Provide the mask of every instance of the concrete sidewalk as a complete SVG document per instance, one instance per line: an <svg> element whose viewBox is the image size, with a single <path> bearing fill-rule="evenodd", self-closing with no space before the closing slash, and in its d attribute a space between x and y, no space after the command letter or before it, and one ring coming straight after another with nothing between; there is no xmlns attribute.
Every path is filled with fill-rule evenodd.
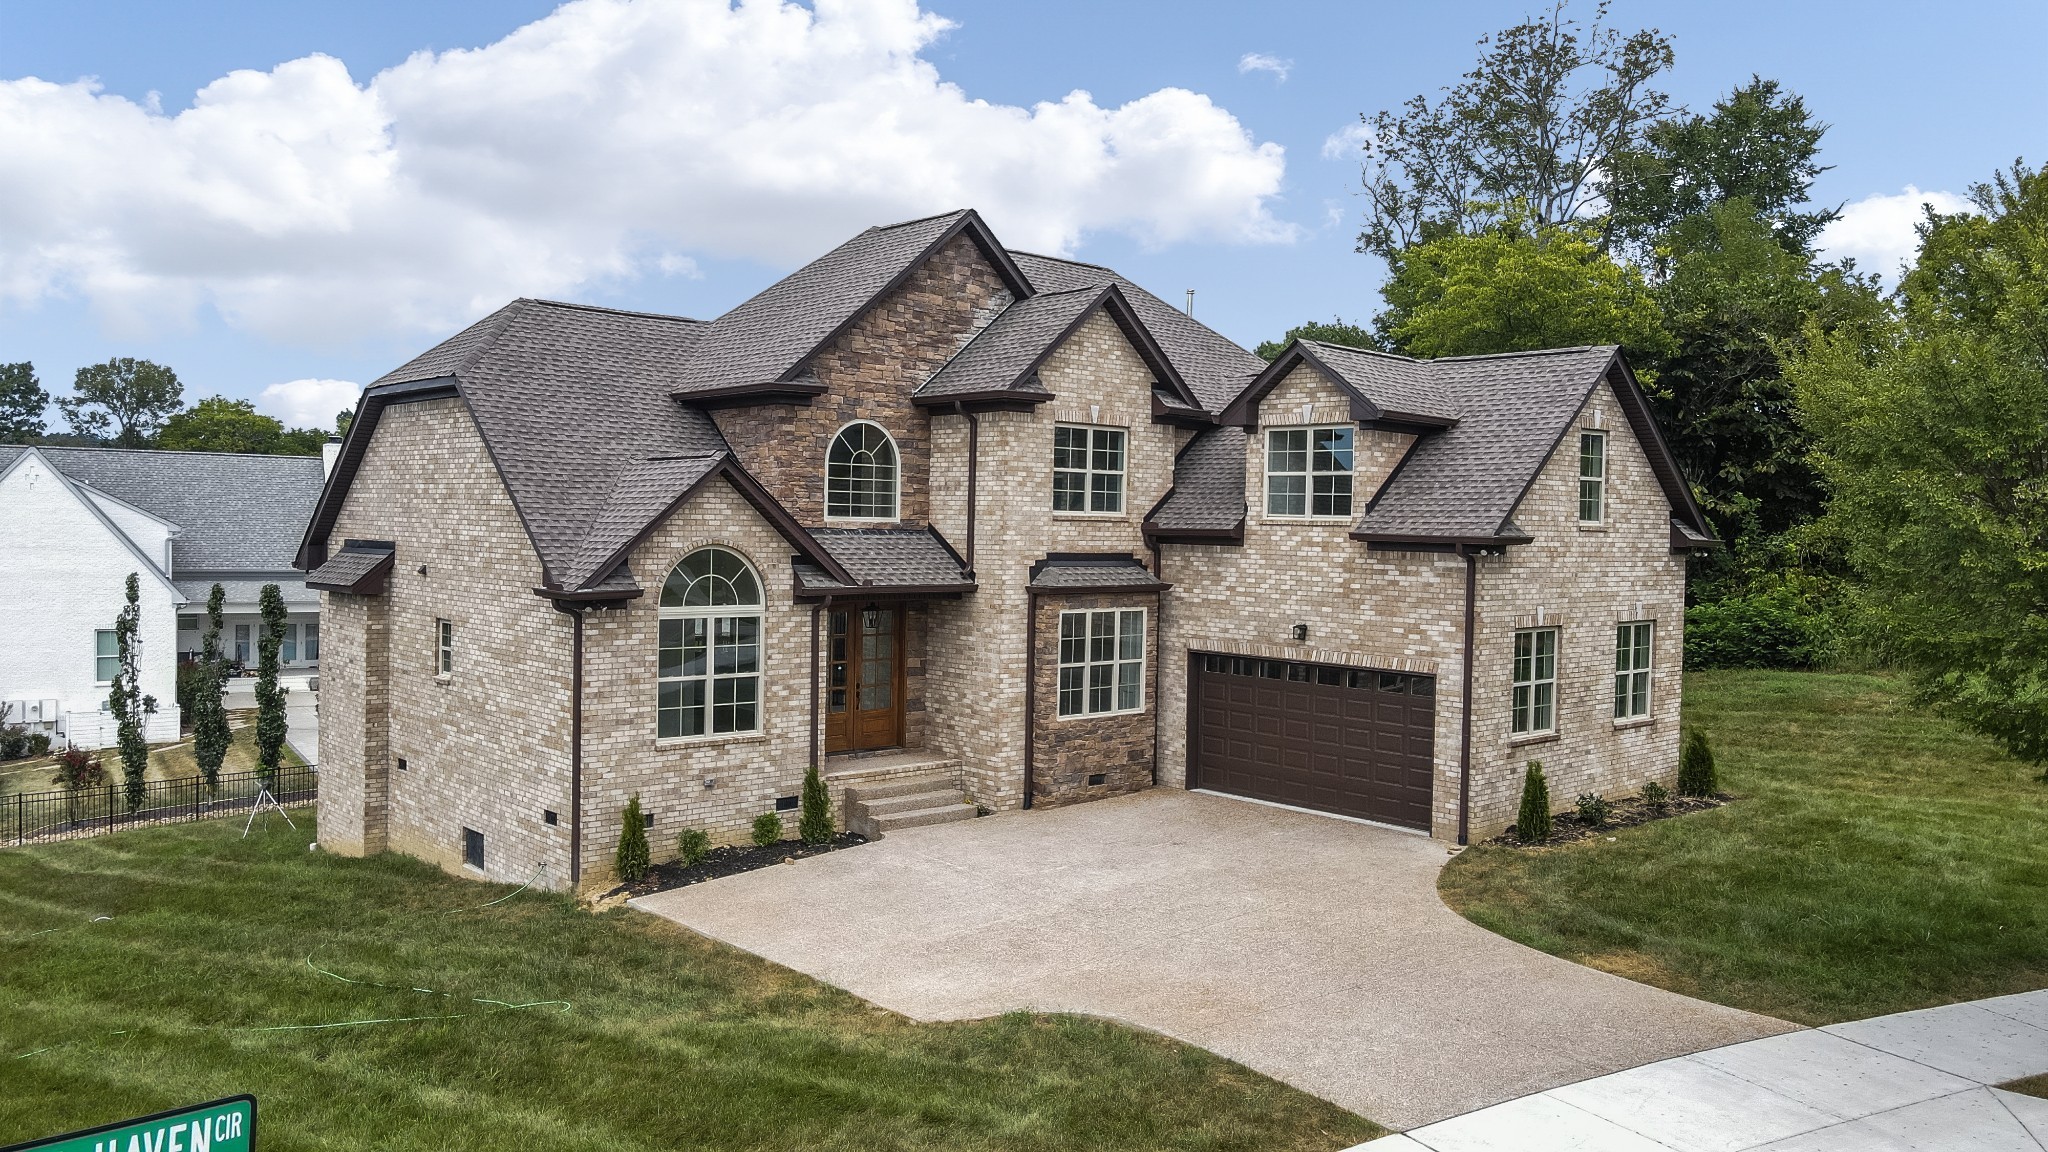
<svg viewBox="0 0 2048 1152"><path fill-rule="evenodd" d="M1373 1152L1738 1152L1757 1149L1772 1152L2039 1152L2048 1147L2048 1100L2006 1092L1990 1086L2048 1072L2048 990L1893 1015L1730 1045L1548 1090L1360 1146Z"/></svg>

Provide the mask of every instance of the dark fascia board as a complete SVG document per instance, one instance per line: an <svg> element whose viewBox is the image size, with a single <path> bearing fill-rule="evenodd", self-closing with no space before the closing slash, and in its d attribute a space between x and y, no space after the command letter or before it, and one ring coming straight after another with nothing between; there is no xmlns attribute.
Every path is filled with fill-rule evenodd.
<svg viewBox="0 0 2048 1152"><path fill-rule="evenodd" d="M989 411L1028 411L1055 398L1055 394L1045 390L987 389L973 392L924 397L912 397L913 405L929 409L945 410L960 405L977 413Z"/></svg>
<svg viewBox="0 0 2048 1152"><path fill-rule="evenodd" d="M1142 536L1150 543L1161 544L1211 544L1224 543L1242 545L1246 521L1242 516L1233 527L1225 529L1184 529L1162 528L1150 523L1143 524Z"/></svg>
<svg viewBox="0 0 2048 1152"><path fill-rule="evenodd" d="M623 603L644 596L644 589L636 588L629 590L601 590L589 589L577 591L568 591L557 588L536 587L532 591L537 595L550 600L559 606L605 606Z"/></svg>
<svg viewBox="0 0 2048 1152"><path fill-rule="evenodd" d="M1723 542L1710 536L1707 540L1694 540L1683 534L1675 522L1670 528L1670 548L1673 553L1687 553L1695 551L1709 551L1724 547Z"/></svg>
<svg viewBox="0 0 2048 1152"><path fill-rule="evenodd" d="M292 567L308 573L327 560L327 539L362 460L384 407L389 404L433 399L460 395L459 383L453 375L369 387L363 394L333 469L327 477Z"/></svg>
<svg viewBox="0 0 2048 1152"><path fill-rule="evenodd" d="M810 380L772 380L705 390L670 392L672 398L698 407L715 408L781 403L807 404L827 391L826 385L814 378Z"/></svg>
<svg viewBox="0 0 2048 1152"><path fill-rule="evenodd" d="M977 590L978 584L972 583L937 585L873 586L850 584L844 587L828 589L806 589L798 581L794 587L794 597L804 600L840 599L849 600L920 599L934 598L957 599L963 594Z"/></svg>
<svg viewBox="0 0 2048 1152"><path fill-rule="evenodd" d="M1694 497L1690 487L1651 409L1647 398L1625 357L1617 350L1614 361L1620 370L1620 380L1616 389L1622 407L1676 513L1710 542L1696 547L1716 547L1721 544Z"/></svg>
<svg viewBox="0 0 2048 1152"><path fill-rule="evenodd" d="M1052 566L1130 567L1143 568L1143 563L1136 555L1126 552L1048 552L1029 567L1029 578L1034 579L1046 568Z"/></svg>
<svg viewBox="0 0 2048 1152"><path fill-rule="evenodd" d="M1297 366L1305 360L1337 385L1349 397L1351 418L1360 425L1420 433L1454 427L1458 421L1428 414L1383 409L1296 338L1239 394L1218 418L1219 423L1236 424L1249 430L1257 425L1256 412L1259 403Z"/></svg>
<svg viewBox="0 0 2048 1152"><path fill-rule="evenodd" d="M382 557L361 577L347 584L317 582L309 578L305 582L307 587L323 591L365 596L380 595L385 589L395 564L395 546L390 542L350 541L345 542L343 551L380 552Z"/></svg>
<svg viewBox="0 0 2048 1152"><path fill-rule="evenodd" d="M926 531L932 537L963 572L967 572L968 566L966 560L957 549L953 547L936 525L926 524Z"/></svg>
<svg viewBox="0 0 2048 1152"><path fill-rule="evenodd" d="M1191 409L1164 403L1155 390L1151 399L1151 415L1154 423L1196 428L1213 426L1218 422L1214 416L1198 408Z"/></svg>
<svg viewBox="0 0 2048 1152"><path fill-rule="evenodd" d="M1500 548L1531 543L1534 538L1526 534L1497 533L1489 536L1441 536L1406 533L1381 533L1354 531L1349 534L1351 538L1367 543L1370 550L1403 550L1436 551L1454 550L1461 547L1480 548Z"/></svg>

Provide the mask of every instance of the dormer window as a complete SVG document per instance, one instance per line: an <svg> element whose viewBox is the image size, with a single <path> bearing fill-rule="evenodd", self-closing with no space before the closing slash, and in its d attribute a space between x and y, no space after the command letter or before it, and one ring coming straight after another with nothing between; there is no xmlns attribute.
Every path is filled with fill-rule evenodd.
<svg viewBox="0 0 2048 1152"><path fill-rule="evenodd" d="M1271 429L1268 433L1266 458L1267 514L1274 517L1348 518L1352 511L1354 429L1350 426Z"/></svg>
<svg viewBox="0 0 2048 1152"><path fill-rule="evenodd" d="M898 455L891 437L874 423L858 422L845 426L834 439L827 455L826 518L894 522L898 516Z"/></svg>

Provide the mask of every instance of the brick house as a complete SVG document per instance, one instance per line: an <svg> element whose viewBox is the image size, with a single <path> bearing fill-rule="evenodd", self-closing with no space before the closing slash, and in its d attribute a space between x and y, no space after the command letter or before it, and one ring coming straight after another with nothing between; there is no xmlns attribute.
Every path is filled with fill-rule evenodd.
<svg viewBox="0 0 2048 1152"><path fill-rule="evenodd" d="M369 386L298 558L324 596L321 842L342 853L400 850L502 879L585 886L605 878L627 798L641 796L658 856L685 826L738 840L758 813L792 805L807 765L818 763L837 794L893 778L940 779L967 801L931 816L1065 804L1155 786L1202 788L1466 839L1511 823L1525 761L1543 759L1557 795L1629 791L1676 774L1685 553L1713 543L1622 356L1601 347L1426 362L1300 341L1269 365L1105 268L1007 250L972 211L867 230L712 322L518 300Z"/></svg>

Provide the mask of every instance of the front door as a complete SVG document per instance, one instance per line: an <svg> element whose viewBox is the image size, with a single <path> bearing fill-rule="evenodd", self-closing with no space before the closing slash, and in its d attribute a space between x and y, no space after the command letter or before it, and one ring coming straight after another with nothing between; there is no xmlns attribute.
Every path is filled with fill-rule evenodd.
<svg viewBox="0 0 2048 1152"><path fill-rule="evenodd" d="M836 609L831 612L827 696L826 747L829 752L900 746L903 728L901 614L897 608L870 606L860 610Z"/></svg>

